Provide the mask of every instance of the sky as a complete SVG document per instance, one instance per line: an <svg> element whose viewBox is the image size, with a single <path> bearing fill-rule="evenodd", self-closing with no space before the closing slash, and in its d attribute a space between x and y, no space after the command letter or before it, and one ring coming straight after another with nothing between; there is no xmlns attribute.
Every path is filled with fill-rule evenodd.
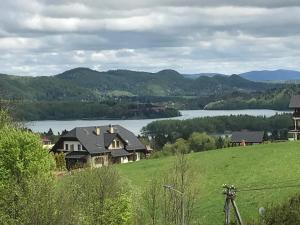
<svg viewBox="0 0 300 225"><path fill-rule="evenodd" d="M0 13L0 73L12 74L25 76L52 75L77 67L87 67L101 71L113 69L125 69L154 72L165 69L173 69L183 73L195 73L210 72L230 74L244 72L252 70L268 70L283 69L300 70L300 0L144 0L14 0L1 2Z"/></svg>

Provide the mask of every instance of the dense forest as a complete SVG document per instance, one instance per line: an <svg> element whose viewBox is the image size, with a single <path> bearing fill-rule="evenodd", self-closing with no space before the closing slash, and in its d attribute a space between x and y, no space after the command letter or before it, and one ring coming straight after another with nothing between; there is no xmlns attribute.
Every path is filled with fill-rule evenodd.
<svg viewBox="0 0 300 225"><path fill-rule="evenodd" d="M189 79L175 71L171 70L164 70L157 73L152 73L123 70L117 70L104 72L100 72L85 68L76 68L55 76L26 77L22 77L7 75L0 75L0 98L3 103L9 103L15 116L21 119L28 120L67 119L82 119L119 118L117 119L172 117L179 115L178 109L201 109L210 102L214 102L226 98L231 98L232 95L246 95L258 91L263 91L279 86L274 84L259 83L247 80L235 75L231 76L223 76L219 75L212 77L202 76L194 80Z"/></svg>
<svg viewBox="0 0 300 225"><path fill-rule="evenodd" d="M272 133L274 139L282 139L287 139L287 132L293 124L290 114L280 114L270 117L241 115L235 116L223 116L211 117L197 118L185 120L161 120L152 122L142 129L143 136L150 139L153 145L156 149L160 149L167 143L175 143L176 139L182 138L186 140L195 132L206 132L209 134L220 134L229 133L233 131L239 131L245 129L253 131L264 131Z"/></svg>
<svg viewBox="0 0 300 225"><path fill-rule="evenodd" d="M113 101L93 102L52 101L51 102L42 101L44 102L21 102L13 104L11 108L11 112L14 117L23 120L33 121L36 120L58 120L81 119L126 119L157 118L166 118L180 116L180 112L176 109L163 106L158 106L151 104L142 104L138 103Z"/></svg>
<svg viewBox="0 0 300 225"><path fill-rule="evenodd" d="M227 76L220 75L210 76L201 76L191 79L173 70L165 70L155 73L141 72L125 70L115 70L100 72L86 68L76 68L54 76L24 77L8 75L0 75L0 98L2 102L10 102L13 106L15 115L25 120L63 119L108 118L147 118L170 117L178 115L178 109L245 109L254 108L259 109L263 108L284 110L288 108L289 99L291 95L300 91L300 85L286 84L263 83L247 80L237 75ZM157 110L158 106L164 110Z"/></svg>
<svg viewBox="0 0 300 225"><path fill-rule="evenodd" d="M205 108L213 110L226 109L260 109L262 108L267 109L284 110L288 109L288 107L291 95L299 93L300 89L300 85L291 84L287 84L281 88L271 89L264 92L259 92L237 95L233 95L229 98L224 98L221 100L213 101L206 105Z"/></svg>

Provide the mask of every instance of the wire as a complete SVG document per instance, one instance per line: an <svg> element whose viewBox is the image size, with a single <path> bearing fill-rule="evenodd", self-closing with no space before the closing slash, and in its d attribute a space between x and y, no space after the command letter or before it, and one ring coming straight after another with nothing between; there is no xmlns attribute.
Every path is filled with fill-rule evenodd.
<svg viewBox="0 0 300 225"><path fill-rule="evenodd" d="M274 184L286 184L292 182L296 182L300 180L298 179L291 179L289 180L285 180L279 181L275 183L271 181L269 182L263 183L259 183L255 182L246 184L247 185L241 185L243 186L239 188L241 189L246 188L251 188L251 186L268 186Z"/></svg>
<svg viewBox="0 0 300 225"><path fill-rule="evenodd" d="M267 190L278 189L289 188L300 187L300 184L295 184L293 185L285 185L281 186L265 187L256 188L242 189L238 189L237 192L241 192L254 191Z"/></svg>

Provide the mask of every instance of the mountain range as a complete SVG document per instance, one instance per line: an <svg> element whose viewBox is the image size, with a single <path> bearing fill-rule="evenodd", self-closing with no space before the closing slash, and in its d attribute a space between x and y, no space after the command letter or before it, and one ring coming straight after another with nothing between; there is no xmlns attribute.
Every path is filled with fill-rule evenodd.
<svg viewBox="0 0 300 225"><path fill-rule="evenodd" d="M296 81L300 81L300 73L299 71L278 69L280 70L271 70L251 71L239 74L238 75L244 78L249 80L263 82L267 81L280 82ZM201 73L197 74L184 74L185 78L196 79L202 76L206 76L211 77L217 75L221 75L226 76L226 74L210 73Z"/></svg>
<svg viewBox="0 0 300 225"><path fill-rule="evenodd" d="M283 82L287 81L300 80L300 72L291 70L285 70L279 69L281 70L274 70L272 71L268 70L256 71L252 71L240 74L239 75L244 78L255 81L279 81Z"/></svg>
<svg viewBox="0 0 300 225"><path fill-rule="evenodd" d="M248 80L240 76L234 75L229 76L215 75L211 77L207 76L203 76L193 79L189 79L173 70L163 70L156 73L141 72L126 70L113 70L101 72L87 68L75 68L54 76L49 76L27 77L7 75L0 75L0 99L9 99L39 101L93 101L109 96L126 96L128 97L137 96L200 96L220 95L236 92L240 92L247 93L257 91L261 91L272 88L277 87L277 84L272 84L256 82Z"/></svg>

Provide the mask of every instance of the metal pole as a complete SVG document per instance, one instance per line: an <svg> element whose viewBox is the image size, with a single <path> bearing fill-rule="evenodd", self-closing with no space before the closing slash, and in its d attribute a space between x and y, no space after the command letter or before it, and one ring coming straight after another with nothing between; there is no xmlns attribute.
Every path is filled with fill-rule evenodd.
<svg viewBox="0 0 300 225"><path fill-rule="evenodd" d="M242 219L237 206L235 201L233 200L235 199L231 199L231 202L233 206L236 216L240 225L243 225Z"/></svg>
<svg viewBox="0 0 300 225"><path fill-rule="evenodd" d="M226 197L224 209L225 213L225 224L228 225L230 224L230 200L227 198Z"/></svg>

